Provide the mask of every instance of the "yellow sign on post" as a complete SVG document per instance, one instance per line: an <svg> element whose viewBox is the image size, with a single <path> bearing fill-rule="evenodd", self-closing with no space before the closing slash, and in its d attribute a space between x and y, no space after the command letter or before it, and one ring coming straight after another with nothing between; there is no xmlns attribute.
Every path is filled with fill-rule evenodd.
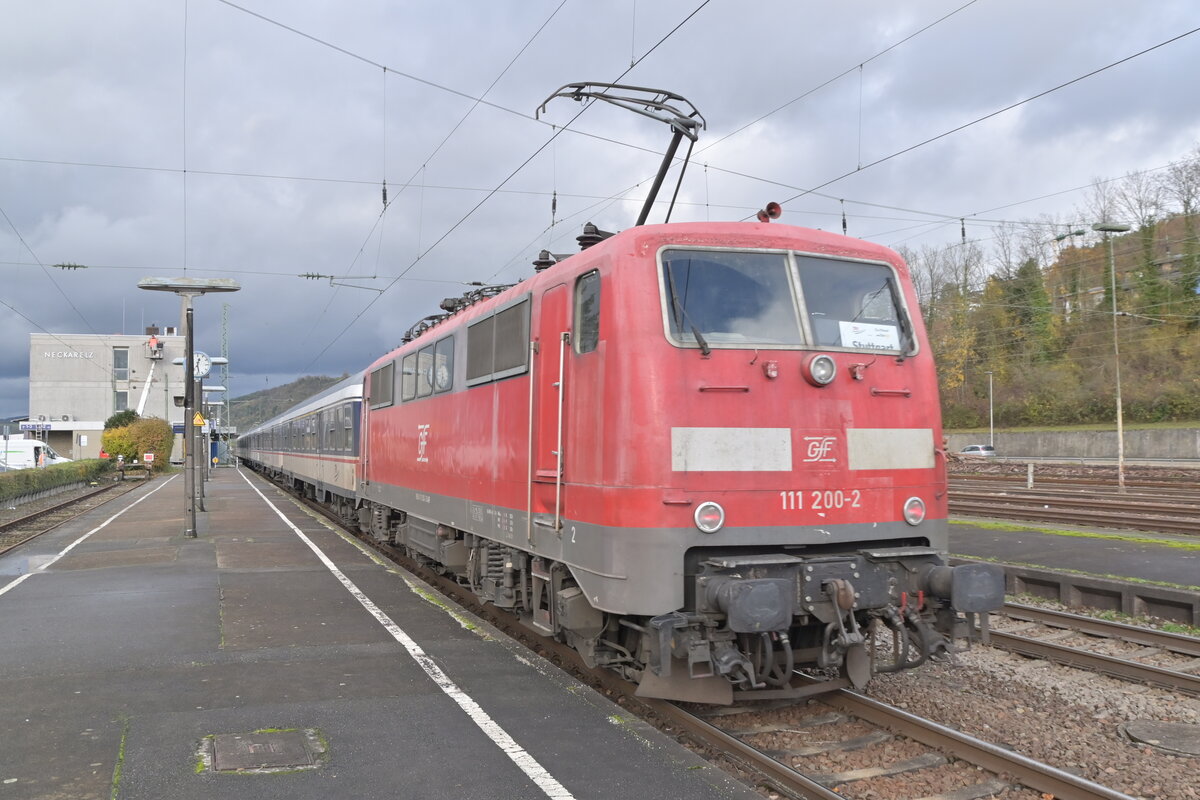
<svg viewBox="0 0 1200 800"><path fill-rule="evenodd" d="M196 412L193 419L193 426L203 426L207 424L205 420L200 412Z"/></svg>

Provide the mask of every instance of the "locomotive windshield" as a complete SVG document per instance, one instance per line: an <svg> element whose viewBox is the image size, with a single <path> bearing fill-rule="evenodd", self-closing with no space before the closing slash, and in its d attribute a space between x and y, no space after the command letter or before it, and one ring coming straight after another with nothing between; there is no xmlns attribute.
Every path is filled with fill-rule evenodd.
<svg viewBox="0 0 1200 800"><path fill-rule="evenodd" d="M898 306L899 291L892 270L883 265L784 253L688 250L675 249L662 252L662 282L667 321L671 338L682 344L712 347L809 345L857 350L906 351L912 346L905 320Z"/></svg>

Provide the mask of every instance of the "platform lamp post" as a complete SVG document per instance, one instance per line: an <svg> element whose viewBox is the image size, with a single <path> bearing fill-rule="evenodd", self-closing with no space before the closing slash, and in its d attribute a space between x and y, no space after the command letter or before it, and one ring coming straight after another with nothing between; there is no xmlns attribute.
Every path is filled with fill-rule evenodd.
<svg viewBox="0 0 1200 800"><path fill-rule="evenodd" d="M985 371L988 377L989 387L989 443L994 449L994 431L993 378L993 371Z"/></svg>
<svg viewBox="0 0 1200 800"><path fill-rule="evenodd" d="M145 290L171 292L185 299L185 391L184 414L185 438L185 460L184 487L185 495L184 538L193 538L197 537L196 516L197 507L196 488L196 458L192 428L193 417L196 401L194 336L193 331L193 301L195 297L209 293L238 291L241 287L237 282L229 279L147 278L138 281L138 287Z"/></svg>
<svg viewBox="0 0 1200 800"><path fill-rule="evenodd" d="M1110 289L1114 362L1117 437L1118 493L1125 493L1125 465L1123 431L1123 410L1121 386L1119 343L1117 319L1116 279L1115 260L1111 234L1130 231L1131 227L1125 224L1108 222L1098 222L1091 226L1093 230L1103 233L1108 247L1108 256L1110 271Z"/></svg>

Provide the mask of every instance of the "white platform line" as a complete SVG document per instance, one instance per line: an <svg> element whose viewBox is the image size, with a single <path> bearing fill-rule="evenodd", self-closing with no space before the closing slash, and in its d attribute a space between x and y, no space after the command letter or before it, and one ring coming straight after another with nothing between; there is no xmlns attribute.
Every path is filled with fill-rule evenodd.
<svg viewBox="0 0 1200 800"><path fill-rule="evenodd" d="M0 596L15 588L36 572L45 570L63 557L77 546L96 533L109 525L113 521L163 488L177 477L173 476L157 487L110 517L98 526L74 541L51 559L36 570L20 576L0 589Z"/></svg>
<svg viewBox="0 0 1200 800"><path fill-rule="evenodd" d="M243 478L260 497L315 554L337 579L410 655L443 692L456 702L470 718L542 791L546 796L555 800L574 800L573 795L527 752L468 695L455 684L423 649L384 612L377 606L294 524L242 473Z"/></svg>

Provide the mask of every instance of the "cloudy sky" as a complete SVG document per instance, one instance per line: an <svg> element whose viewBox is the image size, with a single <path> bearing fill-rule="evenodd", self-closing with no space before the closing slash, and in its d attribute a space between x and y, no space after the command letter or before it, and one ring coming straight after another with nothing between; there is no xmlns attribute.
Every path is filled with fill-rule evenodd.
<svg viewBox="0 0 1200 800"><path fill-rule="evenodd" d="M529 275L537 251L571 252L583 222L616 231L631 226L670 136L666 125L607 105L555 99L537 121L533 113L560 85L580 81L619 82L669 90L687 98L707 120L682 187L674 220L741 220L771 200L784 202L783 222L840 231L845 210L849 234L896 247L958 242L962 217L969 237L986 245L999 221L1076 214L1092 181L1159 169L1188 155L1200 141L1200 7L1188 0L1121 3L1110 0L929 0L921 3L694 0L498 0L452 3L419 0L2 0L0 18L0 417L27 411L29 333L139 333L147 324L179 324L178 299L136 289L147 276L236 279L241 292L197 300L197 347L219 355L225 317L233 397L304 376L355 371L398 343L405 330L471 281L512 282Z"/></svg>

